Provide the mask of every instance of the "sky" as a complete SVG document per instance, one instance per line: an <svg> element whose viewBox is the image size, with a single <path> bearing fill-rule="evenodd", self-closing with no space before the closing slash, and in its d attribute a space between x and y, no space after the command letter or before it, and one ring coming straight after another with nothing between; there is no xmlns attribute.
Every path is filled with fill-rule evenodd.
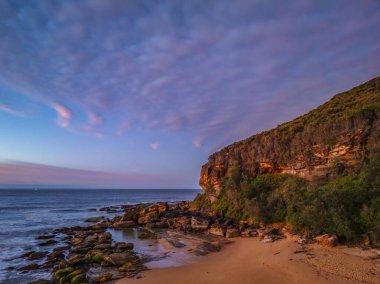
<svg viewBox="0 0 380 284"><path fill-rule="evenodd" d="M209 155L229 144L275 126L307 112L339 93L380 75L380 0L293 1L225 0L209 1L129 1L125 0L35 1L0 0L0 187L34 187L159 188L198 188L199 172Z"/></svg>

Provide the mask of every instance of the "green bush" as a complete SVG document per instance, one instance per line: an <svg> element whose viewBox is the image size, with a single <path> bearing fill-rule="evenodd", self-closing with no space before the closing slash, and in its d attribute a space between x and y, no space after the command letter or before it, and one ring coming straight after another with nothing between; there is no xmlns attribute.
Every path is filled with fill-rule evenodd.
<svg viewBox="0 0 380 284"><path fill-rule="evenodd" d="M306 231L310 233L330 233L345 237L349 242L359 239L362 234L370 234L375 241L379 241L380 235L380 151L371 154L359 174L350 176L342 175L342 169L338 160L335 167L337 178L322 185L314 185L294 176L282 174L267 174L250 177L235 168L231 177L224 179L221 183L221 192L216 203L212 205L214 211L223 210L228 217L239 219L253 217L256 221L265 223L282 222L287 222L291 224L296 232Z"/></svg>

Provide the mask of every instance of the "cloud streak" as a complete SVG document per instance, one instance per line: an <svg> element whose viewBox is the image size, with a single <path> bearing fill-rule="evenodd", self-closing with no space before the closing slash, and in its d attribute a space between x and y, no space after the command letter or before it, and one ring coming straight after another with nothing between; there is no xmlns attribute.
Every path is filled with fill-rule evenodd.
<svg viewBox="0 0 380 284"><path fill-rule="evenodd" d="M22 112L14 109L4 104L0 103L0 111L1 111L12 114L12 115L20 117L24 117L25 115L26 114Z"/></svg>
<svg viewBox="0 0 380 284"><path fill-rule="evenodd" d="M1 1L0 6L0 70L0 83L21 92L33 100L44 102L63 102L51 105L58 114L57 123L60 127L82 129L86 132L100 133L105 121L113 125L114 133L121 135L132 126L144 130L158 129L163 131L189 133L195 147L223 145L274 125L314 107L335 93L380 74L380 61L374 60L380 52L380 5L378 1L293 1L289 4L279 1L176 1L94 1L51 2ZM86 127L74 125L72 108L76 110L76 117L87 116Z"/></svg>
<svg viewBox="0 0 380 284"><path fill-rule="evenodd" d="M4 162L0 164L0 186L23 186L27 187L31 186L46 185L68 187L78 186L82 187L93 188L152 188L164 187L167 188L168 185L167 180L173 181L170 186L174 188L186 184L191 184L190 180L184 180L177 177L150 174L148 173L120 173L97 171L93 171L52 166L39 164L20 162Z"/></svg>

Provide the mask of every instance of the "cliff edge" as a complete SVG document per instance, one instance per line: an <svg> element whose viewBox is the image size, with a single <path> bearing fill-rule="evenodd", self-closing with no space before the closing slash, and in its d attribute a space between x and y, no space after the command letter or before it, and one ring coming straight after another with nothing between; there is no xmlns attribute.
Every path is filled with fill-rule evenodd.
<svg viewBox="0 0 380 284"><path fill-rule="evenodd" d="M212 185L216 192L220 191L219 183L222 178L231 176L234 167L239 167L242 171L250 176L267 173L286 173L297 176L310 181L328 181L338 174L343 173L351 174L359 171L368 153L373 149L380 148L380 76L348 91L336 95L327 102L306 114L286 123L282 124L271 130L260 133L226 147L210 156L207 163L202 166L199 185L204 189Z"/></svg>

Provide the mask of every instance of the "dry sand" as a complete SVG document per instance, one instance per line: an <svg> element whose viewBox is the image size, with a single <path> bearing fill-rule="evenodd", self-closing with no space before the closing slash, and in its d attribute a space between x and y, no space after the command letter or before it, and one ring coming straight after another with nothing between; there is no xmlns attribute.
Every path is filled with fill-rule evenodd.
<svg viewBox="0 0 380 284"><path fill-rule="evenodd" d="M274 283L278 284L297 283L332 283L336 284L345 283L380 283L380 260L374 260L367 257L379 253L373 250L364 251L359 248L349 248L345 247L329 248L315 244L306 246L307 250L299 253L293 253L301 248L296 242L288 240L282 240L271 243L264 243L255 238L236 238L232 243L223 248L221 252L199 257L199 261L178 267L153 269L142 273L140 279L121 279L116 284L153 284L157 283L190 284L216 283L220 284L227 283Z"/></svg>

